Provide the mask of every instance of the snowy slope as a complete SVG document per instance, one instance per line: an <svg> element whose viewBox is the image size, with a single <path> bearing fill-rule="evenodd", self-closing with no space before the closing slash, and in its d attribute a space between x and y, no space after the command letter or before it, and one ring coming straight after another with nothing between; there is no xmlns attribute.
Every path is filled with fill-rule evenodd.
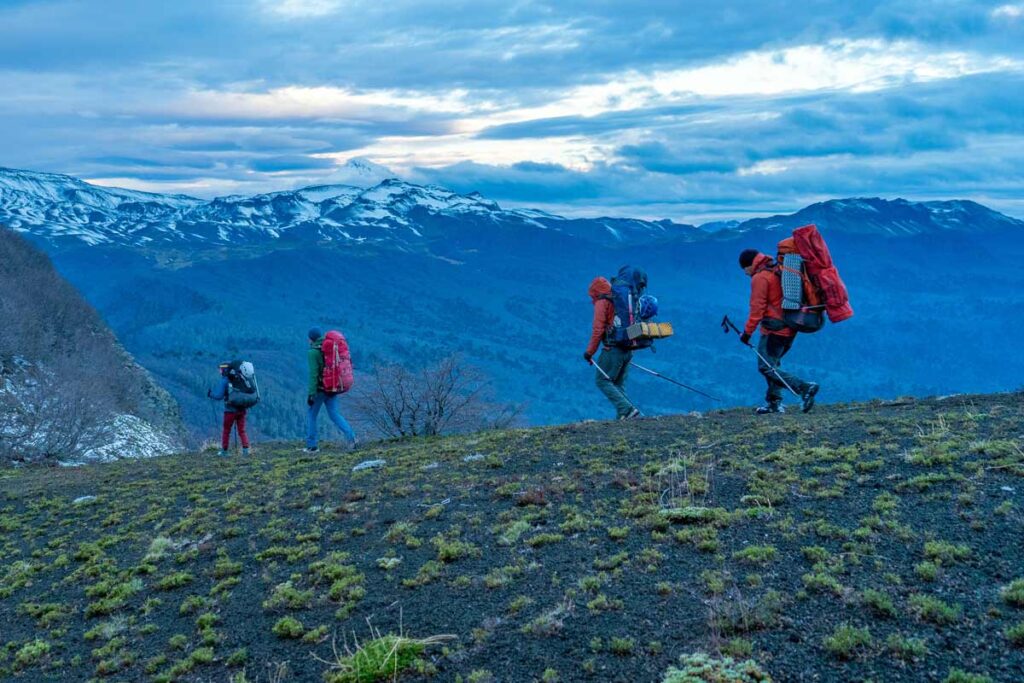
<svg viewBox="0 0 1024 683"><path fill-rule="evenodd" d="M853 234L873 234L889 237L895 237L956 232L975 233L1024 228L1024 222L1007 216L975 202L966 200L914 202L903 199L888 200L877 198L852 198L831 200L811 205L793 214L751 219L736 226L732 231L744 232L764 230L784 232L809 223L825 226L831 231Z"/></svg>
<svg viewBox="0 0 1024 683"><path fill-rule="evenodd" d="M624 219L568 219L538 211L506 210L477 193L459 194L437 186L423 186L388 177L368 187L341 184L313 186L300 189L247 196L232 195L207 201L179 195L169 196L95 186L68 176L0 169L0 222L18 231L31 233L57 245L78 243L135 246L211 245L267 243L279 239L387 244L404 247L445 239L444 227L500 225L510 229L553 230L589 240L651 241L697 232L691 225ZM379 168L369 167L357 180L381 175Z"/></svg>
<svg viewBox="0 0 1024 683"><path fill-rule="evenodd" d="M567 218L536 210L507 210L478 193L460 194L441 187L418 185L387 176L387 170L358 160L346 167L347 177L373 183L368 186L333 184L248 196L232 195L208 201L179 195L164 195L95 186L69 176L0 169L0 223L36 236L56 247L85 243L141 247L189 247L272 244L277 240L381 245L405 250L451 242L485 242L491 234L527 239L539 231L549 231L590 243L631 245L727 238L749 231L785 231L812 222L832 232L896 237L957 231L976 232L1024 228L1024 223L967 200L920 202L868 198L832 200L814 204L793 214L751 219L743 222L721 221L697 228L680 223L622 218Z"/></svg>

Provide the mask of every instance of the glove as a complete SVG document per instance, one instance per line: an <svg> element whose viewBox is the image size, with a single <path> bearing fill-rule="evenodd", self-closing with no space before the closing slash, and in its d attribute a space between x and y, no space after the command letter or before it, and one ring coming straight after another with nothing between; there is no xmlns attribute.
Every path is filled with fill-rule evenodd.
<svg viewBox="0 0 1024 683"><path fill-rule="evenodd" d="M583 357L585 361L589 364L593 363L592 359L594 355L588 352L584 352Z"/></svg>
<svg viewBox="0 0 1024 683"><path fill-rule="evenodd" d="M310 407L314 405L314 397L313 395L309 395L306 402L309 407L310 405Z"/></svg>
<svg viewBox="0 0 1024 683"><path fill-rule="evenodd" d="M750 339L751 339L751 335L745 332L740 336L740 341L745 345L749 345Z"/></svg>

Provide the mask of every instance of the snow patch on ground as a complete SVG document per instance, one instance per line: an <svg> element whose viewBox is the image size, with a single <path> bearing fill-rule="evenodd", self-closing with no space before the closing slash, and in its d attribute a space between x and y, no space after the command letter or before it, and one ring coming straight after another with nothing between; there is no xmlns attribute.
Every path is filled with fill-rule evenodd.
<svg viewBox="0 0 1024 683"><path fill-rule="evenodd" d="M173 454L180 450L176 443L169 436L138 417L126 414L112 416L108 424L98 430L102 445L86 451L79 460L83 462L107 462L122 459L138 459Z"/></svg>

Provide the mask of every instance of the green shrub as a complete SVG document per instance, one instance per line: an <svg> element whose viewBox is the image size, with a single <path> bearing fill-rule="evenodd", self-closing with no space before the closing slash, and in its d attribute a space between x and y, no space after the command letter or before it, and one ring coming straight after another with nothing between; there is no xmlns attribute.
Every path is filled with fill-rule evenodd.
<svg viewBox="0 0 1024 683"><path fill-rule="evenodd" d="M908 661L926 656L928 651L924 639L908 638L904 638L901 634L893 633L886 639L886 648L897 658Z"/></svg>
<svg viewBox="0 0 1024 683"><path fill-rule="evenodd" d="M680 656L678 667L671 667L665 674L661 683L769 683L773 679L752 660L736 661L731 658L714 658L702 653Z"/></svg>
<svg viewBox="0 0 1024 683"><path fill-rule="evenodd" d="M969 546L963 545L957 545L944 541L930 541L925 543L924 550L925 557L934 561L947 565L951 565L957 562L970 558L972 552Z"/></svg>
<svg viewBox="0 0 1024 683"><path fill-rule="evenodd" d="M37 663L50 652L51 648L50 644L42 640L37 639L24 644L15 652L14 659L14 669L19 670L35 665Z"/></svg>
<svg viewBox="0 0 1024 683"><path fill-rule="evenodd" d="M194 580L194 576L188 572L181 571L169 575L161 579L155 584L155 589L163 591L170 591L186 585Z"/></svg>
<svg viewBox="0 0 1024 683"><path fill-rule="evenodd" d="M862 598L865 604L869 606L874 613L880 616L888 618L893 618L898 614L891 597L884 592L869 588L864 590L862 594Z"/></svg>
<svg viewBox="0 0 1024 683"><path fill-rule="evenodd" d="M1002 589L1001 594L1004 601L1011 605L1018 607L1024 607L1024 579L1017 579Z"/></svg>
<svg viewBox="0 0 1024 683"><path fill-rule="evenodd" d="M324 676L325 683L374 683L394 680L399 674L415 667L426 647L445 641L446 637L438 637L421 640L416 640L394 635L387 635L362 643L359 648L339 658Z"/></svg>
<svg viewBox="0 0 1024 683"><path fill-rule="evenodd" d="M955 668L950 670L943 683L993 683L990 677L983 675L969 673Z"/></svg>
<svg viewBox="0 0 1024 683"><path fill-rule="evenodd" d="M944 625L954 623L959 619L962 612L961 606L957 604L949 605L937 598L922 594L912 594L909 599L910 609L920 619L940 625Z"/></svg>
<svg viewBox="0 0 1024 683"><path fill-rule="evenodd" d="M840 659L850 659L869 648L873 645L873 639L868 629L853 627L846 623L836 627L832 634L824 639L823 644L827 650Z"/></svg>
<svg viewBox="0 0 1024 683"><path fill-rule="evenodd" d="M615 655L624 657L632 655L635 648L635 642L632 638L620 637L613 637L609 643L609 650Z"/></svg>
<svg viewBox="0 0 1024 683"><path fill-rule="evenodd" d="M1007 639L1015 646L1020 647L1024 647L1024 622L1020 622L1007 628L1004 633Z"/></svg>
<svg viewBox="0 0 1024 683"><path fill-rule="evenodd" d="M746 564L759 565L763 566L774 560L778 553L777 549L773 546L769 545L754 545L733 553L732 557L737 560Z"/></svg>
<svg viewBox="0 0 1024 683"><path fill-rule="evenodd" d="M289 616L285 616L278 620L272 628L272 632L280 638L287 638L292 639L299 638L303 635L305 630L303 625L296 618Z"/></svg>
<svg viewBox="0 0 1024 683"><path fill-rule="evenodd" d="M936 563L926 560L915 565L914 570L915 574L924 581L932 582L936 580L938 576L939 567Z"/></svg>
<svg viewBox="0 0 1024 683"><path fill-rule="evenodd" d="M308 608L312 602L313 594L312 590L306 590L304 591L296 589L290 580L275 586L270 597L262 603L262 607L266 610L293 609L299 609Z"/></svg>

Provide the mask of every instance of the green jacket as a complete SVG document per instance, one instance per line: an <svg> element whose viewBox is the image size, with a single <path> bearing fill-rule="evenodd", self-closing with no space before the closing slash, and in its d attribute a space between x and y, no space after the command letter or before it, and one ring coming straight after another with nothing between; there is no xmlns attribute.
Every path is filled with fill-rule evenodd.
<svg viewBox="0 0 1024 683"><path fill-rule="evenodd" d="M324 364L323 354L320 347L324 339L322 338L316 341L316 345L310 347L307 353L308 369L308 385L307 392L310 397L322 390L322 379Z"/></svg>

